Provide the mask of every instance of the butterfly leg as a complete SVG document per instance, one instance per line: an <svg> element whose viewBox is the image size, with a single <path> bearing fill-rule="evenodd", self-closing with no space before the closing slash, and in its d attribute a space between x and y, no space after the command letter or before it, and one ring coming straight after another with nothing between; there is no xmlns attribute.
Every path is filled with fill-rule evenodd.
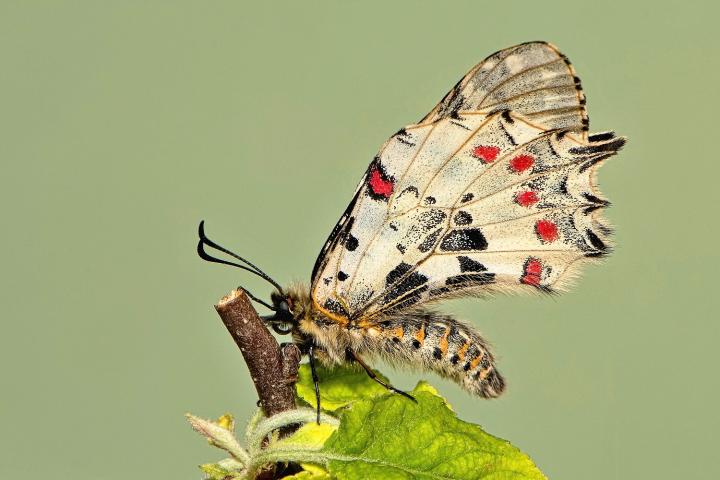
<svg viewBox="0 0 720 480"><path fill-rule="evenodd" d="M316 423L320 426L320 413L321 409L320 402L319 379L317 374L315 360L314 346L310 344L308 351L309 362L311 370L311 374L314 386L316 401L316 415L317 413Z"/></svg>
<svg viewBox="0 0 720 480"><path fill-rule="evenodd" d="M388 390L401 395L417 403L416 399L408 393L398 389L378 378L374 371L355 353L348 349L347 353L349 357L363 367L363 368L371 379L378 383Z"/></svg>

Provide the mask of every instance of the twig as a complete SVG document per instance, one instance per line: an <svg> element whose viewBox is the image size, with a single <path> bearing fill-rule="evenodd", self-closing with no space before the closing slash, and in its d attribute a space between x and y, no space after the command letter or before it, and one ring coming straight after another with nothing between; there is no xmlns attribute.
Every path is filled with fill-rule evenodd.
<svg viewBox="0 0 720 480"><path fill-rule="evenodd" d="M282 350L257 313L243 290L235 290L219 301L215 308L242 353L257 391L261 406L268 417L286 410L295 408L294 397L294 386L297 376L300 354L296 346L287 344Z"/></svg>
<svg viewBox="0 0 720 480"><path fill-rule="evenodd" d="M295 408L294 385L297 379L301 351L292 343L280 347L259 316L244 291L235 289L227 296L222 298L215 308L240 350L247 365L265 415L269 417L278 413ZM274 472L266 470L256 478L273 478ZM293 429L280 430L281 435L291 433Z"/></svg>

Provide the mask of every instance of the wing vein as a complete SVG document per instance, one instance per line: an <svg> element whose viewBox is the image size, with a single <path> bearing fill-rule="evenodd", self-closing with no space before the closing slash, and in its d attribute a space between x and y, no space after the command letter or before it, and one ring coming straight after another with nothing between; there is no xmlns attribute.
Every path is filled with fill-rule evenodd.
<svg viewBox="0 0 720 480"><path fill-rule="evenodd" d="M354 272L347 272L353 274L359 270L362 263L366 256L367 252L375 241L388 221L387 214L385 220L382 224L381 228L377 229L367 243L367 245L364 249L358 261ZM438 124L435 122L421 144L407 168L401 177L396 183L396 185L400 185L402 179L409 170L422 150L425 144L432 134ZM356 275L352 275L352 279L347 289L349 292L355 284ZM335 282L333 291L336 297L340 297L337 293L337 282ZM337 262L336 274L337 276L340 261ZM391 205L389 201L387 210L389 213Z"/></svg>
<svg viewBox="0 0 720 480"><path fill-rule="evenodd" d="M524 96L539 92L561 88L572 88L572 85L556 85L554 86L549 86L525 91L521 93L507 98L502 101L490 104L484 105L482 110L491 109L498 105L509 102L509 101L513 101Z"/></svg>
<svg viewBox="0 0 720 480"><path fill-rule="evenodd" d="M503 85L507 84L511 80L519 76L520 75L536 69L542 68L558 62L563 60L561 58L557 58L557 59L541 64L536 65L532 67L521 70L516 73L509 76L505 79L496 85L486 93L478 103L478 108L480 108L489 95L496 91Z"/></svg>
<svg viewBox="0 0 720 480"><path fill-rule="evenodd" d="M467 145L481 130L484 127L493 119L499 116L499 112L498 114L489 116L481 122L481 123L467 138L457 149L453 151L443 163L435 172L428 183L424 188L422 194L418 196L419 199L423 198L427 192L429 187L439 174L444 168L453 158L457 153Z"/></svg>

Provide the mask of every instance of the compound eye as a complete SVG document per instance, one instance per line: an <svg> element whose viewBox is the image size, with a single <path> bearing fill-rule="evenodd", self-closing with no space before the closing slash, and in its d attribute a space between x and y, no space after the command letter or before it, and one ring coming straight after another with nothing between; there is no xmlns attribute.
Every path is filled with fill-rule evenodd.
<svg viewBox="0 0 720 480"><path fill-rule="evenodd" d="M290 309L288 304L287 301L283 300L278 304L278 309L285 312L290 312Z"/></svg>
<svg viewBox="0 0 720 480"><path fill-rule="evenodd" d="M272 329L277 333L281 335L286 335L292 332L292 325L287 323L274 323L272 324L271 325Z"/></svg>

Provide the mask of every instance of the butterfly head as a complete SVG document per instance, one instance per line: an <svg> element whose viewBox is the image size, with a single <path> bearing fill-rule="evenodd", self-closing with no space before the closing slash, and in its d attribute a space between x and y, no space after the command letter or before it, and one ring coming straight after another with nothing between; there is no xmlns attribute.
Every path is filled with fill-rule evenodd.
<svg viewBox="0 0 720 480"><path fill-rule="evenodd" d="M277 334L287 334L291 333L296 322L293 312L293 308L294 303L291 297L283 291L275 290L271 295L272 307L274 311L273 315L263 317L263 319Z"/></svg>

